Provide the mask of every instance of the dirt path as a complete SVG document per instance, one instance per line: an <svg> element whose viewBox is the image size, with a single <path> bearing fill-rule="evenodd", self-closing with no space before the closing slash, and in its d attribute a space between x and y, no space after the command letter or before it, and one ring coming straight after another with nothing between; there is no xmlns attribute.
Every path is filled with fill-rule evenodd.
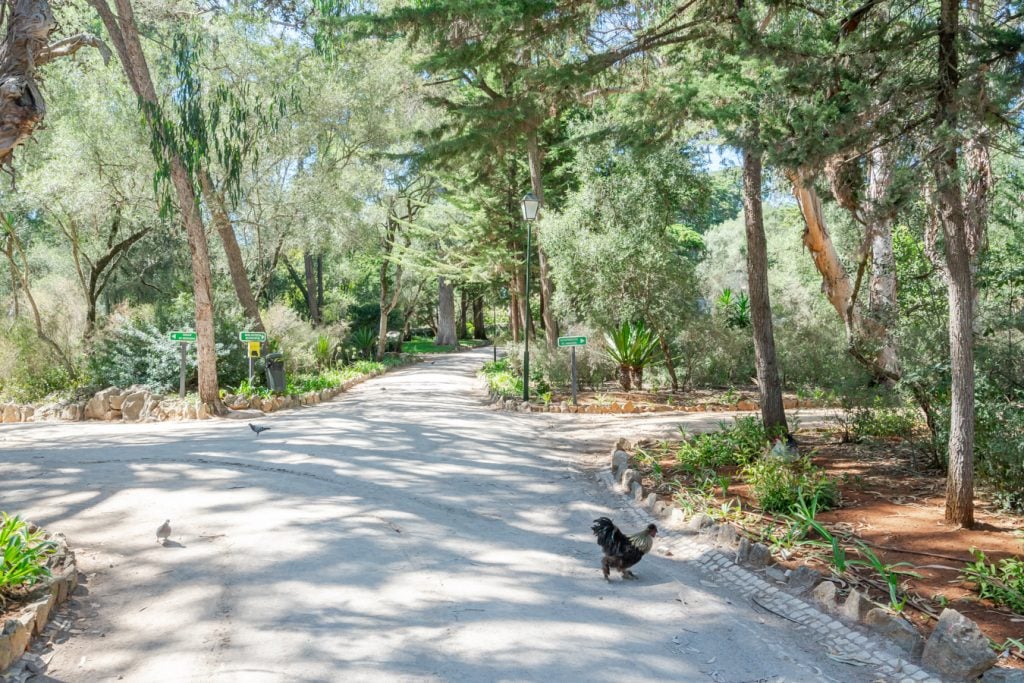
<svg viewBox="0 0 1024 683"><path fill-rule="evenodd" d="M11 425L0 431L0 507L67 534L86 578L69 611L79 632L56 646L46 680L68 681L425 681L874 681L875 672L830 661L814 637L705 582L693 563L651 556L636 569L642 581L606 584L599 575L600 553L588 530L591 520L622 505L579 466L579 448L603 455L624 424L635 430L675 429L679 416L646 421L572 420L574 416L506 414L488 409L473 373L489 350L450 355L367 382L332 402L266 418L270 430L257 439L244 423ZM170 548L156 544L153 531L167 517L174 528Z"/></svg>

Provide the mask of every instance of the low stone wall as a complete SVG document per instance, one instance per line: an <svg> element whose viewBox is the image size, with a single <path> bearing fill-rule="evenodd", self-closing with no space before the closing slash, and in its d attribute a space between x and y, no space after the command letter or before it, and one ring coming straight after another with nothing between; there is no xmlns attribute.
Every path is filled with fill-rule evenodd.
<svg viewBox="0 0 1024 683"><path fill-rule="evenodd" d="M778 610L794 612L780 615L799 624L809 620L818 623L820 619L807 615L804 600L811 602L825 615L862 627L875 636L885 639L901 652L905 659L923 668L919 675L907 676L906 681L932 681L924 670L935 672L945 681L973 681L1014 683L1024 683L1024 670L993 668L998 659L978 625L951 608L943 609L933 633L926 639L904 618L876 605L855 589L849 590L843 599L838 586L846 583L835 577L825 576L810 567L800 566L792 570L777 565L768 546L741 536L737 528L728 522L717 523L706 513L696 513L688 517L684 511L660 500L656 494L642 486L640 473L630 467L629 452L633 446L625 439L620 439L611 451L610 480L613 486L651 514L696 535L716 552L709 556L707 564L715 572L727 565L741 565L764 576L768 591ZM851 642L868 650L867 646L855 636Z"/></svg>
<svg viewBox="0 0 1024 683"><path fill-rule="evenodd" d="M47 534L45 539L57 542L57 552L48 558L51 576L33 587L30 592L31 601L8 618L4 620L0 629L0 674L2 674L25 653L33 636L38 636L43 630L57 606L67 601L77 586L77 568L74 555L62 534Z"/></svg>
<svg viewBox="0 0 1024 683"><path fill-rule="evenodd" d="M145 422L207 419L215 415L213 406L194 400L156 394L142 386L137 385L126 389L114 387L103 389L87 400L39 405L9 403L0 405L0 422L6 423L99 420L104 421ZM328 400L366 380L381 375L384 371L375 372L349 380L340 386L295 396L249 397L226 395L223 402L230 408L236 410L253 409L266 413L303 406L315 405Z"/></svg>

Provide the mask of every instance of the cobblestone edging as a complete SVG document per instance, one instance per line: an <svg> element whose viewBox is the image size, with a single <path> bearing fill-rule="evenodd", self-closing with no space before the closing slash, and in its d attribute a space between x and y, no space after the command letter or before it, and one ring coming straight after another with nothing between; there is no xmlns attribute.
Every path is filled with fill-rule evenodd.
<svg viewBox="0 0 1024 683"><path fill-rule="evenodd" d="M659 535L658 548L670 551L674 557L690 560L704 568L716 584L726 584L750 600L753 608L770 612L793 623L798 630L806 629L828 648L830 657L857 666L873 666L889 680L901 683L935 683L980 680L986 682L1019 683L1024 680L1024 671L991 668L997 659L977 625L950 608L944 611L937 627L927 642L908 621L877 607L854 589L842 603L837 600L836 585L809 567L789 571L774 564L769 547L740 537L731 523L717 524L707 515L699 512L688 519L682 510L659 501L655 493L646 491L629 465L626 440L621 439L612 450L611 468L600 473L599 478L612 490L628 498L626 511L629 523L640 527L657 519L682 533Z"/></svg>
<svg viewBox="0 0 1024 683"><path fill-rule="evenodd" d="M30 675L41 674L45 669L45 662L38 656L30 653L25 655L33 636L42 634L57 607L67 601L77 586L77 567L74 555L62 534L48 534L45 539L57 542L57 552L48 559L51 576L34 587L31 593L35 599L4 620L0 629L0 681L19 681Z"/></svg>

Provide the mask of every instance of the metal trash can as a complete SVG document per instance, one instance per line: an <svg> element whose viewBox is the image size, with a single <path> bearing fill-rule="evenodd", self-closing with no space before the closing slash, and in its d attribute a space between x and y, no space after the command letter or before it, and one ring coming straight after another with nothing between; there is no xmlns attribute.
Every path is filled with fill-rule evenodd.
<svg viewBox="0 0 1024 683"><path fill-rule="evenodd" d="M265 364L267 384L269 389L275 393L283 393L286 389L286 383L284 366L283 353L278 352L269 354L265 358Z"/></svg>

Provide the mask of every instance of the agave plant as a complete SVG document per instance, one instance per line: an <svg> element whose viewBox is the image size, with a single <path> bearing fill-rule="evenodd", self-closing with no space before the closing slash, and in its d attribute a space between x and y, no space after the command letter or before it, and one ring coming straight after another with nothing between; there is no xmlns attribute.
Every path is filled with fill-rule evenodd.
<svg viewBox="0 0 1024 683"><path fill-rule="evenodd" d="M334 365L335 359L335 346L328 335L318 335L313 346L313 353L318 370L322 371Z"/></svg>
<svg viewBox="0 0 1024 683"><path fill-rule="evenodd" d="M605 335L607 354L619 367L619 381L624 391L630 391L635 383L637 390L642 390L644 368L652 361L658 351L660 342L658 337L641 322L634 323L626 322Z"/></svg>

